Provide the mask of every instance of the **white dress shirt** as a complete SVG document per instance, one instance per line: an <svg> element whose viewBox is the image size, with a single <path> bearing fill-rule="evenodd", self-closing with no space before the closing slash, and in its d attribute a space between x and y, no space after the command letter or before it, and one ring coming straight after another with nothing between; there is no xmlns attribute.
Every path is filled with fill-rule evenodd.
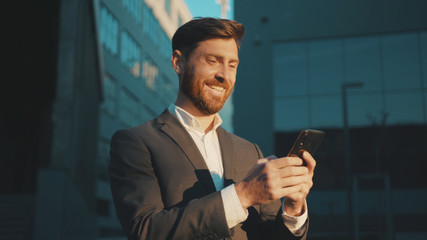
<svg viewBox="0 0 427 240"><path fill-rule="evenodd" d="M221 192L227 222L229 229L246 220L248 216L247 210L242 207L233 184L225 188L224 187L224 173L223 169L221 151L216 130L222 123L222 118L216 113L214 120L214 127L210 131L206 133L197 119L183 109L173 104L171 104L168 109L172 114L176 116L188 132L196 144L205 161L214 183L216 190ZM282 204L283 216L284 223L294 235L299 235L307 218L307 204L305 204L304 213L300 216L296 217L287 215L284 210L283 201Z"/></svg>

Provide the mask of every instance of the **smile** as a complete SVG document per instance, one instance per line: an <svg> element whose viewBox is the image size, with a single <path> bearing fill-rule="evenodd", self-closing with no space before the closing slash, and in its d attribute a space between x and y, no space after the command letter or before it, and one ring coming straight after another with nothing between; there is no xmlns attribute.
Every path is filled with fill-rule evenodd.
<svg viewBox="0 0 427 240"><path fill-rule="evenodd" d="M223 92L221 91L225 91L225 88L220 86L213 85L209 85L207 84L208 87L215 90Z"/></svg>

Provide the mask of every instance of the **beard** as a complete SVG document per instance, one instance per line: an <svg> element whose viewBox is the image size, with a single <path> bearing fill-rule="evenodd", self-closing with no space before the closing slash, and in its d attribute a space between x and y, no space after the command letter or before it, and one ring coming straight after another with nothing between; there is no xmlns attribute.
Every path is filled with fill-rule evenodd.
<svg viewBox="0 0 427 240"><path fill-rule="evenodd" d="M224 80L215 79L206 80L201 80L197 81L194 77L194 69L187 65L186 64L182 78L182 84L181 88L183 93L188 97L196 108L201 112L205 114L211 115L216 113L220 111L231 93L233 88L230 83ZM215 99L209 100L206 95L203 91L203 87L206 83L222 87L224 87L226 91L222 97ZM203 83L198 82L203 81Z"/></svg>

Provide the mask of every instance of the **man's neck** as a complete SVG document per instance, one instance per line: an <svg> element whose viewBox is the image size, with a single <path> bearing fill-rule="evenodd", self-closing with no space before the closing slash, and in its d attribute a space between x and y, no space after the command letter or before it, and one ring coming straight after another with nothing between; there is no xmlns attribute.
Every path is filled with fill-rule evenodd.
<svg viewBox="0 0 427 240"><path fill-rule="evenodd" d="M215 115L210 115L208 116L201 116L197 117L195 116L199 121L201 125L205 132L206 133L212 130L214 126Z"/></svg>
<svg viewBox="0 0 427 240"><path fill-rule="evenodd" d="M205 133L209 132L214 126L214 122L216 114L214 114L208 115L203 113L194 106L191 102L187 101L182 101L176 100L175 105L183 109L193 116L200 122L201 126L204 130Z"/></svg>

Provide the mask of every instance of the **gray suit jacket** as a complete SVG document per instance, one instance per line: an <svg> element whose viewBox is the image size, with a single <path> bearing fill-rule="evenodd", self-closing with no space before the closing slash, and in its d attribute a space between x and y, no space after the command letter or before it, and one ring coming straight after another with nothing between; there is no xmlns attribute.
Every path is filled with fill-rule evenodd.
<svg viewBox="0 0 427 240"><path fill-rule="evenodd" d="M220 191L216 191L206 164L203 158L191 137L178 120L166 109L158 118L136 127L117 131L112 138L111 149L110 171L112 192L117 214L124 230L129 239L287 239L300 239L293 236L284 225L280 215L280 200L268 204L249 208L249 216L247 220L231 229L227 225ZM255 163L257 159L262 158L262 153L256 145L227 132L220 127L217 131L223 159L225 186L241 180ZM305 239L306 232L302 238Z"/></svg>

